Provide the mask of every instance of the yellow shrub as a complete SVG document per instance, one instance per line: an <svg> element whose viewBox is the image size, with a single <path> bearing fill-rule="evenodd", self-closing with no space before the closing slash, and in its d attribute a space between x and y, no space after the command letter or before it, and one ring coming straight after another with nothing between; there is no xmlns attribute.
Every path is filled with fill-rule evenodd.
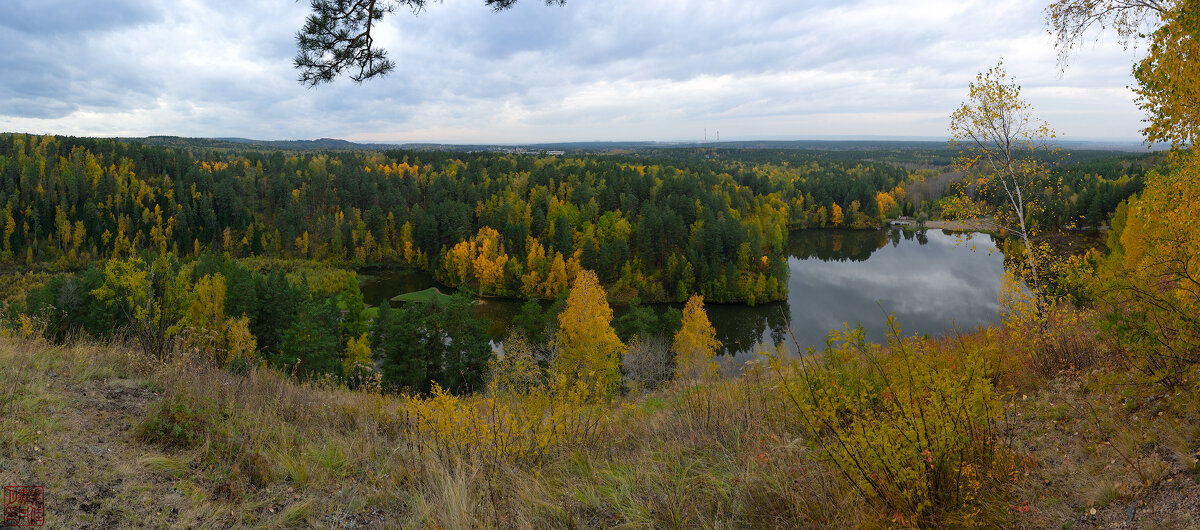
<svg viewBox="0 0 1200 530"><path fill-rule="evenodd" d="M852 487L868 498L875 499L903 524L919 524L957 509L970 511L987 505L971 478L981 469L990 470L1001 463L994 424L1000 405L990 379L991 369L979 351L943 352L930 341L902 339L893 319L888 321L892 331L886 348L866 344L862 330L834 332L824 353L789 363L777 355L771 357L772 366L782 377L784 390L817 448L846 476Z"/></svg>
<svg viewBox="0 0 1200 530"><path fill-rule="evenodd" d="M554 448L587 441L606 421L606 405L595 404L593 399L603 388L590 388L586 382L560 376L519 393L499 392L494 382L487 396L457 396L446 391L435 383L430 396L406 396L402 413L408 436L422 448L448 461L479 455L492 462L539 462Z"/></svg>

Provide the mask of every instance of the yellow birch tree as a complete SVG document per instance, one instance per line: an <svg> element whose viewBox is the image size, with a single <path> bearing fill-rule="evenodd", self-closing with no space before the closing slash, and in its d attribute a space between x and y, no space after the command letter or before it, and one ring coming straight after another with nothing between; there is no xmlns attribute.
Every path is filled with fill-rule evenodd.
<svg viewBox="0 0 1200 530"><path fill-rule="evenodd" d="M1163 20L1163 25L1153 32L1148 53L1135 67L1133 72L1138 84L1134 89L1138 96L1139 107L1148 114L1147 126L1143 131L1148 142L1170 142L1175 148L1194 147L1200 136L1200 111L1197 104L1200 100L1200 39L1196 38L1200 30L1200 2L1193 0L1182 0L1176 5L1159 13Z"/></svg>
<svg viewBox="0 0 1200 530"><path fill-rule="evenodd" d="M680 381L706 379L716 376L717 368L714 358L722 344L715 336L715 330L710 323L703 305L703 297L698 294L693 294L683 310L681 327L675 335L672 348L675 354L675 378Z"/></svg>
<svg viewBox="0 0 1200 530"><path fill-rule="evenodd" d="M557 350L553 363L554 372L571 380L583 380L598 387L604 395L610 395L620 388L620 363L626 347L617 336L611 325L612 311L607 301L605 293L593 271L584 271L577 279L566 301L564 310L559 316L559 329L556 337Z"/></svg>
<svg viewBox="0 0 1200 530"><path fill-rule="evenodd" d="M991 208L978 201L962 200L954 204L978 208L970 213L956 212L966 216L983 217L990 214L999 227L1020 237L1024 247L1029 279L1036 294L1042 292L1041 272L1035 250L1031 243L1032 236L1031 215L1036 207L1031 185L1045 170L1038 154L1051 151L1048 143L1055 135L1048 124L1034 117L1032 106L1021 98L1021 87L1009 80L1002 62L978 75L969 85L968 99L950 116L951 145L960 149L956 166L965 172L975 171L983 174L982 194L995 194L1002 198L1003 207ZM1038 301L1038 315L1043 312L1043 303Z"/></svg>
<svg viewBox="0 0 1200 530"><path fill-rule="evenodd" d="M185 316L185 322L190 332L188 343L215 362L222 365L227 364L230 359L225 351L223 338L227 329L225 318L226 283L223 275L216 273L201 277L196 283L192 291L192 299Z"/></svg>

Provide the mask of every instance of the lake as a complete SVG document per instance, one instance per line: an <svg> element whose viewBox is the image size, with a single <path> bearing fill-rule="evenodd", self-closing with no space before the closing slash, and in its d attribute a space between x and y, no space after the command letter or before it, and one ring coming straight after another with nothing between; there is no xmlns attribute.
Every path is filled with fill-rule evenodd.
<svg viewBox="0 0 1200 530"><path fill-rule="evenodd" d="M727 353L744 359L754 355L758 343L781 344L802 348L822 346L830 329L862 323L869 341L880 342L885 338L887 313L895 313L903 334L943 335L953 330L968 330L998 321L997 299L1004 260L991 236L978 234L956 236L937 230L911 232L894 229L870 231L824 230L793 231L789 238L789 300L752 306L737 304L707 304L708 315ZM373 306L397 294L439 285L427 274L409 271L381 270L361 272L364 300ZM477 315L493 321L489 332L496 341L501 340L523 301L489 299L475 308ZM623 314L624 307L614 306L615 315ZM652 306L664 311L668 304L659 304Z"/></svg>

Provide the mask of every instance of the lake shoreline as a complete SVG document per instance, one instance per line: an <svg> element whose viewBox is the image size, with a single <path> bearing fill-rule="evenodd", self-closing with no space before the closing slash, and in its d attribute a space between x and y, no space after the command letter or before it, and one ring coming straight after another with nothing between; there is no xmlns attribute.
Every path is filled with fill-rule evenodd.
<svg viewBox="0 0 1200 530"><path fill-rule="evenodd" d="M709 317L723 346L722 353L743 359L755 352L759 343L787 343L791 348L822 347L830 330L861 323L867 331L867 341L883 341L887 314L894 313L907 332L942 335L952 324L962 330L994 321L994 300L1003 264L1001 256L971 252L954 245L955 235L936 230L903 230L894 226L876 230L816 229L789 231L787 252L789 272L788 299L754 304L705 302ZM528 299L476 294L474 314L491 322L488 334L496 341L501 341ZM445 293L452 292L425 273L385 275L380 271L375 281L361 284L367 304L376 299L437 286ZM669 308L680 309L681 303L642 301L642 305L660 315ZM610 300L614 319L626 314L631 306ZM994 245L992 238L981 236L980 245ZM538 300L544 309L554 300Z"/></svg>
<svg viewBox="0 0 1200 530"><path fill-rule="evenodd" d="M949 232L959 232L982 233L1001 236L1005 233L1005 228L998 226L991 218L977 218L975 219L949 220L932 220L926 221L923 225L912 227L916 229L933 230L938 229Z"/></svg>

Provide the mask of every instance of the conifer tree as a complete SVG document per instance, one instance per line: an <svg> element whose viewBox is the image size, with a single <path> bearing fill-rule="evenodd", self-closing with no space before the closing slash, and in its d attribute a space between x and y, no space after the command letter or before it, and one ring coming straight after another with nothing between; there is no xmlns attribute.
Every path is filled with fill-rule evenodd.
<svg viewBox="0 0 1200 530"><path fill-rule="evenodd" d="M379 312L371 327L371 344L374 356L379 359L382 379L385 387L420 392L428 390L430 379L429 369L431 362L427 354L425 340L421 332L425 324L422 314L407 307L391 308L386 299L380 306Z"/></svg>
<svg viewBox="0 0 1200 530"><path fill-rule="evenodd" d="M279 361L283 366L295 371L297 375L338 374L342 372L342 362L338 346L339 328L337 317L337 309L329 299L317 300L311 298L303 301L291 326L284 332L280 347L281 352Z"/></svg>
<svg viewBox="0 0 1200 530"><path fill-rule="evenodd" d="M481 387L486 379L488 363L492 356L492 351L486 331L486 322L475 317L470 313L474 300L464 291L460 291L441 304L435 299L432 313L427 319L425 329L427 334L426 345L434 356L437 366L437 380L443 388L461 394L469 393Z"/></svg>

